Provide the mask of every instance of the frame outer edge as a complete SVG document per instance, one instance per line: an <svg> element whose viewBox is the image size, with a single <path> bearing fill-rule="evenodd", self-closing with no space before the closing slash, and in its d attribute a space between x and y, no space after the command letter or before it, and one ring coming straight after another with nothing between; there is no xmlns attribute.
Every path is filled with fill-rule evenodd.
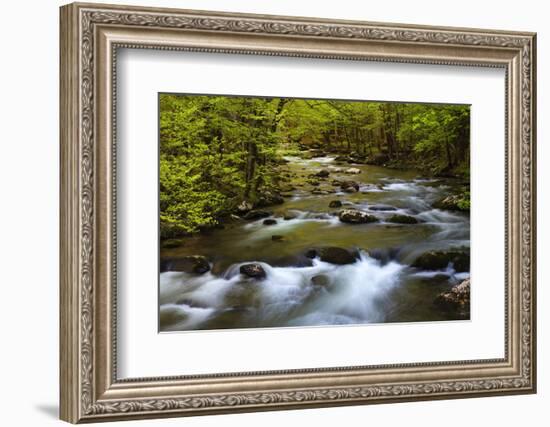
<svg viewBox="0 0 550 427"><path fill-rule="evenodd" d="M60 373L60 400L59 415L60 419L72 423L79 422L80 405L79 370L80 363L79 340L79 232L79 189L78 185L79 153L78 125L79 121L78 102L79 91L78 84L79 67L78 60L78 29L77 8L73 5L60 6L60 64L60 91L59 95L60 109L59 131L60 135L60 243L60 292L59 296L60 306L59 345Z"/></svg>
<svg viewBox="0 0 550 427"><path fill-rule="evenodd" d="M224 404L225 396L201 396L189 398L189 403L175 399L162 399L97 401L94 393L97 385L94 376L95 331L90 323L95 307L97 294L93 293L97 278L89 268L96 264L94 243L97 224L94 220L95 194L94 175L97 170L94 157L95 138L93 120L96 109L83 111L82 107L94 102L94 78L95 69L90 76L87 61L94 62L93 38L81 39L81 32L90 22L80 20L82 10L87 7L95 11L133 11L145 13L157 10L169 13L191 13L198 16L202 29L219 31L212 18L243 17L244 21L262 19L261 15L232 14L94 4L77 3L61 7L60 62L60 137L61 141L60 254L60 347L61 419L72 423L218 413L286 409L372 403L381 403L385 400L375 398L368 403L364 397L354 397L355 390L349 389L352 395L334 400L329 396L325 399L314 390L298 390L288 393L271 391L258 396L248 393L235 394ZM523 112L530 115L519 122L530 136L522 139L526 152L520 172L525 179L518 198L525 190L522 209L527 226L525 234L527 238L524 255L529 268L524 287L524 310L530 313L524 317L523 352L518 356L528 362L522 376L500 390L491 382L478 381L480 387L469 390L472 395L441 385L442 389L431 389L438 384L424 384L425 391L421 393L414 389L415 384L401 386L406 391L411 387L411 391L388 397L389 402L506 394L536 393L536 315L535 311L536 199L536 151L535 116L536 35L532 33L485 32L469 29L462 43L472 46L479 43L509 48L531 50L522 58L530 64L519 63L528 69L526 85L520 88L523 99ZM319 23L313 18L293 18L280 16L290 27L300 23L320 33L314 35L344 38L344 34L333 35L324 28L314 27ZM447 31L446 38L438 39L434 43L460 44L451 37L457 28L425 27L426 31ZM237 32L256 32L254 27L238 28ZM419 40L425 44L432 44L432 40L419 34ZM299 26L297 30L298 36L311 36ZM362 38L362 32L348 35L353 38ZM274 401L262 401L264 397L274 398ZM276 33L283 33L279 28L271 28ZM331 393L335 391L327 389L319 392ZM145 18L144 25L151 25ZM394 24L386 24L390 30ZM405 26L405 30L417 27ZM398 38L406 37L399 32Z"/></svg>
<svg viewBox="0 0 550 427"><path fill-rule="evenodd" d="M530 202L531 222L531 318L531 385L532 393L536 394L538 382L537 371L537 286L537 177L537 73L537 33L533 33L531 37L530 45L531 49L531 72L530 76L531 90L530 116L531 146L531 198Z"/></svg>

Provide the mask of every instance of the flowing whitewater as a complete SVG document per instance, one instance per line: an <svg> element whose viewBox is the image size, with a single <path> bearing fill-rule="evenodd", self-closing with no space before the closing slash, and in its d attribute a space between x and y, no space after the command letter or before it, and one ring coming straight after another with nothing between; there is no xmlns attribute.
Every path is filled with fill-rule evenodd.
<svg viewBox="0 0 550 427"><path fill-rule="evenodd" d="M470 228L469 213L434 208L435 202L448 195L457 183L451 179L424 179L413 172L361 164L343 165L330 156L308 159L288 156L286 168L292 183L284 192L285 203L269 208L260 218L249 220L235 219L221 228L188 238L180 248L162 249L159 297L161 331L263 327L310 326L464 319L434 303L438 296L469 277L469 266L458 268L463 253L469 253ZM209 264L201 274L171 271L170 260L194 255L204 257ZM449 260L435 267L426 266L417 260L424 254L452 251ZM342 221L341 210L359 211L374 218L376 222L355 224ZM345 182L353 181L356 188L346 192ZM322 248L329 248L344 260L330 258L333 254Z"/></svg>

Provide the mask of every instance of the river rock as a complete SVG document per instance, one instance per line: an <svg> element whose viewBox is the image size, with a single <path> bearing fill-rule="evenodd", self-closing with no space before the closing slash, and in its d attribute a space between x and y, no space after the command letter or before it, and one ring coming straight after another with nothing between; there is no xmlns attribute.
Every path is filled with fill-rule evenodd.
<svg viewBox="0 0 550 427"><path fill-rule="evenodd" d="M334 179L330 183L331 186L336 187L341 185L342 183L342 181Z"/></svg>
<svg viewBox="0 0 550 427"><path fill-rule="evenodd" d="M260 264L256 263L253 263L249 264L245 264L241 266L239 270L241 274L242 274L249 277L258 279L262 279L266 277L266 273L262 266Z"/></svg>
<svg viewBox="0 0 550 427"><path fill-rule="evenodd" d="M256 203L257 207L263 207L280 204L284 203L284 199L280 194L274 193L270 191L265 191L259 196L257 204Z"/></svg>
<svg viewBox="0 0 550 427"><path fill-rule="evenodd" d="M412 263L412 267L414 267L426 270L435 270L444 269L451 263L452 263L454 270L458 272L467 272L470 268L470 257L469 253L461 251L431 251L425 253L420 256Z"/></svg>
<svg viewBox="0 0 550 427"><path fill-rule="evenodd" d="M462 198L458 195L449 195L437 201L432 206L437 209L457 211L465 210L469 210L461 208L461 204Z"/></svg>
<svg viewBox="0 0 550 427"><path fill-rule="evenodd" d="M344 162L348 161L348 157L346 156L342 155L340 156L336 156L334 160L335 161L340 162Z"/></svg>
<svg viewBox="0 0 550 427"><path fill-rule="evenodd" d="M246 213L243 217L244 219L251 220L255 220L268 217L272 215L272 212L268 211L260 210L253 210Z"/></svg>
<svg viewBox="0 0 550 427"><path fill-rule="evenodd" d="M361 224L377 222L378 218L363 211L355 209L345 209L339 212L339 220L342 222L352 224Z"/></svg>
<svg viewBox="0 0 550 427"><path fill-rule="evenodd" d="M310 180L305 181L309 184L313 186L319 186L320 184L321 183L317 180L313 179L308 179Z"/></svg>
<svg viewBox="0 0 550 427"><path fill-rule="evenodd" d="M355 263L357 259L356 255L347 250L343 248L337 247L323 247L321 248L313 248L306 251L305 256L311 258L319 257L321 261L327 262L333 264L342 265L351 264Z"/></svg>
<svg viewBox="0 0 550 427"><path fill-rule="evenodd" d="M376 165L382 165L388 162L390 160L389 159L388 155L381 153L380 153L370 157L366 160L366 163Z"/></svg>
<svg viewBox="0 0 550 427"><path fill-rule="evenodd" d="M264 225L273 225L277 224L277 221L275 219L267 218L269 219L265 219L263 222Z"/></svg>
<svg viewBox="0 0 550 427"><path fill-rule="evenodd" d="M294 219L298 217L298 213L293 211L286 211L283 216L283 218L285 221Z"/></svg>
<svg viewBox="0 0 550 427"><path fill-rule="evenodd" d="M244 214L252 210L253 208L253 204L250 202L243 200L237 207L236 209L238 213L243 214Z"/></svg>
<svg viewBox="0 0 550 427"><path fill-rule="evenodd" d="M342 191L351 193L356 192L359 190L359 185L358 183L354 181L348 180L349 181L344 181L340 183L340 188L341 186Z"/></svg>
<svg viewBox="0 0 550 427"><path fill-rule="evenodd" d="M284 236L282 235L272 235L271 237L272 241L280 241L284 240Z"/></svg>
<svg viewBox="0 0 550 427"><path fill-rule="evenodd" d="M334 200L329 203L329 208L337 208L342 207L342 202L339 200Z"/></svg>
<svg viewBox="0 0 550 427"><path fill-rule="evenodd" d="M326 195L331 193L329 191L318 188L314 188L311 193L317 195Z"/></svg>
<svg viewBox="0 0 550 427"><path fill-rule="evenodd" d="M454 311L458 313L461 318L469 318L470 308L470 279L466 279L458 285L453 287L450 291L439 294L434 301L435 304L446 311Z"/></svg>
<svg viewBox="0 0 550 427"><path fill-rule="evenodd" d="M361 172L361 170L357 168L349 168L345 170L344 173L349 174L360 174Z"/></svg>
<svg viewBox="0 0 550 427"><path fill-rule="evenodd" d="M339 167L334 167L332 170L333 173L343 173L344 171L344 169Z"/></svg>
<svg viewBox="0 0 550 427"><path fill-rule="evenodd" d="M330 171L326 169L323 169L315 174L315 176L322 178L326 178L327 177L330 175Z"/></svg>
<svg viewBox="0 0 550 427"><path fill-rule="evenodd" d="M387 222L395 223L400 224L417 224L418 220L412 216L406 215L396 214L394 214L387 218Z"/></svg>
<svg viewBox="0 0 550 427"><path fill-rule="evenodd" d="M368 206L369 210L376 211L394 211L398 209L394 207L389 205L381 204L376 204L374 205Z"/></svg>
<svg viewBox="0 0 550 427"><path fill-rule="evenodd" d="M187 256L180 258L174 258L163 261L164 266L161 266L161 271L165 271L184 272L190 274L204 274L210 270L210 266L207 259L204 256L195 255L191 256Z"/></svg>

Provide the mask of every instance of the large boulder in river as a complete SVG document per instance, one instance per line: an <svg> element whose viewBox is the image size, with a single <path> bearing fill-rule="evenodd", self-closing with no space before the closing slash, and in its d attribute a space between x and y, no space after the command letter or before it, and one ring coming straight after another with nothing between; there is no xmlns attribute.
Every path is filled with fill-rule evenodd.
<svg viewBox="0 0 550 427"><path fill-rule="evenodd" d="M339 212L339 220L342 222L352 224L361 224L377 222L378 218L363 211L355 209L345 209Z"/></svg>
<svg viewBox="0 0 550 427"><path fill-rule="evenodd" d="M246 213L243 217L244 219L251 220L257 220L259 219L268 217L272 215L272 212L261 210L253 210Z"/></svg>
<svg viewBox="0 0 550 427"><path fill-rule="evenodd" d="M439 294L434 301L434 304L446 311L452 311L457 313L460 318L468 318L470 311L470 279L466 279L458 285L453 287L450 291Z"/></svg>
<svg viewBox="0 0 550 427"><path fill-rule="evenodd" d="M251 263L249 264L245 264L240 266L239 272L244 275L253 278L258 279L262 279L266 277L266 273L262 266L260 264L256 263Z"/></svg>
<svg viewBox="0 0 550 427"><path fill-rule="evenodd" d="M391 223L404 224L417 224L418 220L412 216L406 215L396 214L394 214L385 220Z"/></svg>
<svg viewBox="0 0 550 427"><path fill-rule="evenodd" d="M163 261L161 267L161 271L184 272L190 274L204 274L210 270L210 266L207 259L204 256L194 255L192 256L187 256L179 258L173 258L167 259Z"/></svg>
<svg viewBox="0 0 550 427"><path fill-rule="evenodd" d="M334 200L329 203L329 208L338 208L342 207L342 202L339 200Z"/></svg>
<svg viewBox="0 0 550 427"><path fill-rule="evenodd" d="M277 224L277 220L270 218L263 220L263 225L273 225Z"/></svg>
<svg viewBox="0 0 550 427"><path fill-rule="evenodd" d="M357 260L357 255L343 248L337 247L323 247L321 248L309 249L305 254L308 258L312 258L319 257L321 261L339 265L354 264Z"/></svg>
<svg viewBox="0 0 550 427"><path fill-rule="evenodd" d="M346 181L344 181L340 183L340 187L344 192L348 192L352 193L358 191L360 187L358 183L354 181L350 180Z"/></svg>
<svg viewBox="0 0 550 427"><path fill-rule="evenodd" d="M455 271L460 272L467 272L470 268L470 256L468 252L452 250L450 251L433 251L427 252L418 257L412 264L411 266L425 270L435 270L444 269L451 263Z"/></svg>

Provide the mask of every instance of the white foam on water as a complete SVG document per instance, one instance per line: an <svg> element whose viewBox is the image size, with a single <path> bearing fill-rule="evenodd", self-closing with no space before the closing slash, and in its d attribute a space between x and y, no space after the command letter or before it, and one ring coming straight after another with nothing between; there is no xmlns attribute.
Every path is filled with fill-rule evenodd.
<svg viewBox="0 0 550 427"><path fill-rule="evenodd" d="M163 273L161 283L162 302L161 311L171 310L173 314L181 313L183 320L175 325L169 325L170 329L187 329L194 328L201 322L209 319L214 312L225 308L224 303L225 295L237 286L252 287L256 293L255 311L259 323L279 318L282 325L309 325L376 322L383 320L384 314L378 303L399 281L400 275L406 267L393 261L384 265L362 252L355 263L347 265L336 265L314 259L311 267L274 267L262 262L258 262L266 273L266 277L258 280L246 277L239 273L240 266L247 263L233 264L222 277L216 277L209 273L199 276L188 275L184 273L174 274ZM325 276L326 286L316 285L312 282L312 278L319 275ZM177 299L185 301L176 304ZM181 292L172 292L176 288Z"/></svg>

